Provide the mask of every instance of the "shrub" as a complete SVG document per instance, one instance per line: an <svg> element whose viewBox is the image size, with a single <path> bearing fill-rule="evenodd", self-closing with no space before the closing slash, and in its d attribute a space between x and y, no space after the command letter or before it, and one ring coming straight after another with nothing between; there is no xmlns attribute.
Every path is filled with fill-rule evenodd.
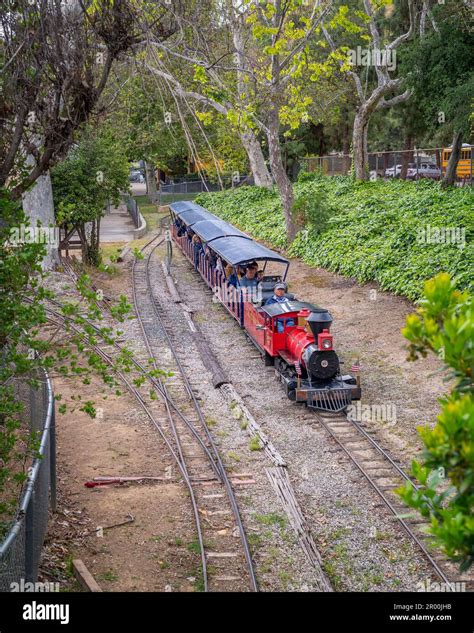
<svg viewBox="0 0 474 633"><path fill-rule="evenodd" d="M425 357L428 351L436 353L443 361L447 374L446 379L453 381L453 388L447 397L440 399L441 411L434 428L420 427L419 432L424 444L423 463L413 461L412 472L421 485L417 491L408 482L398 492L407 505L415 509L430 521L429 532L450 558L459 562L462 571L469 569L474 559L474 518L472 511L474 504L474 402L473 381L474 359L474 304L472 294L458 292L448 274L441 274L425 284L424 295L416 314L408 315L403 333L409 342L410 360L416 360L420 354ZM451 483L448 487L445 478Z"/></svg>
<svg viewBox="0 0 474 633"><path fill-rule="evenodd" d="M396 179L391 181L357 182L348 177L327 177L316 174L304 174L299 182L295 183L296 209L303 208L307 214L307 227L299 232L289 251L290 255L297 256L310 265L321 267L355 278L358 282L377 281L382 289L403 295L414 301L422 295L424 281L442 271L448 272L459 289L473 289L474 247L472 243L474 198L470 187L443 190L434 182L409 182ZM277 191L254 187L243 187L229 191L199 195L197 201L211 211L277 249L286 248L285 224ZM457 244L427 243L422 238L427 228L455 227L465 232L466 243L463 249ZM316 225L318 209L325 211L326 215L321 214L321 226Z"/></svg>

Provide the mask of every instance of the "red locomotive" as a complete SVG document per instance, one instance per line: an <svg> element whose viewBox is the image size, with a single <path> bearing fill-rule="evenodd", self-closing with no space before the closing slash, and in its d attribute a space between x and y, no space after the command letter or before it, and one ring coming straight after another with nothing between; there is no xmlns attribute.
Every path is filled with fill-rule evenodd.
<svg viewBox="0 0 474 633"><path fill-rule="evenodd" d="M283 301L266 304L276 284L286 278L290 262L279 254L255 242L251 238L198 205L189 201L170 204L172 221L172 237L186 257L190 260L221 303L237 320L261 353L267 365L274 365L276 373L290 399L316 409L336 412L344 410L354 400L361 399L360 379L341 373L339 358L333 346L333 337L330 331L332 317L328 311L308 303L299 301L292 295L287 295ZM263 261L263 270L258 285L251 292L238 284L237 267ZM284 264L286 268L283 275L265 274L268 263ZM234 281L232 286L232 275L224 271L224 262L233 273Z"/></svg>

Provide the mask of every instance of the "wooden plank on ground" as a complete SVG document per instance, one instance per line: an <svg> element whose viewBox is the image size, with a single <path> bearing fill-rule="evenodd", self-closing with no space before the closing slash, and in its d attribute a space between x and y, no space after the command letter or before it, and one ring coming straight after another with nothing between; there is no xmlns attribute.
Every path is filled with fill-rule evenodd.
<svg viewBox="0 0 474 633"><path fill-rule="evenodd" d="M73 571L74 575L80 584L86 591L95 592L102 592L102 590L98 584L81 559L76 559L72 561L73 567Z"/></svg>

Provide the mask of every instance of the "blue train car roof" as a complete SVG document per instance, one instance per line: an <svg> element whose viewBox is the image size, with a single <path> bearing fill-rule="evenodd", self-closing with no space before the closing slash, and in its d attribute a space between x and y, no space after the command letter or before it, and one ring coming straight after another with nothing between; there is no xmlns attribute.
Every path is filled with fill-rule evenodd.
<svg viewBox="0 0 474 633"><path fill-rule="evenodd" d="M251 238L241 231L230 224L222 220L203 220L193 224L193 231L202 238L203 242L211 242L217 238L233 236L236 236L251 240Z"/></svg>
<svg viewBox="0 0 474 633"><path fill-rule="evenodd" d="M203 207L191 201L180 201L169 205L172 212L202 238L203 242L212 242L210 247L230 264L235 265L256 260L266 260L279 262L287 264L288 260L277 253L258 243L241 231L208 211Z"/></svg>
<svg viewBox="0 0 474 633"><path fill-rule="evenodd" d="M229 263L233 265L241 264L255 260L266 260L287 263L289 261L277 253L258 243L246 237L236 236L229 236L214 239L210 247Z"/></svg>
<svg viewBox="0 0 474 633"><path fill-rule="evenodd" d="M169 205L171 210L186 224L190 226L202 220L217 220L218 218L199 205L195 203L187 201L179 201L181 202L176 202Z"/></svg>

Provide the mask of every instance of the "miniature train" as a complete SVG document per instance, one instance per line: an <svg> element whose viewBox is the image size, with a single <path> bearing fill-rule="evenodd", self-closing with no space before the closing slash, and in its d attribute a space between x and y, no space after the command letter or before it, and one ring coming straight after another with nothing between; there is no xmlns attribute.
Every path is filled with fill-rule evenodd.
<svg viewBox="0 0 474 633"><path fill-rule="evenodd" d="M244 233L193 202L178 202L170 204L172 240L200 274L217 299L238 322L261 353L266 365L273 365L289 399L315 409L334 412L344 411L353 401L361 398L360 378L349 374L343 376L330 329L333 319L327 310L299 300L289 293L281 302L266 303L273 294L275 285L286 280L290 262L279 254L256 242ZM240 286L237 269L262 261L261 279L253 290ZM269 263L285 266L283 274L265 274ZM233 285L229 280L233 275Z"/></svg>

